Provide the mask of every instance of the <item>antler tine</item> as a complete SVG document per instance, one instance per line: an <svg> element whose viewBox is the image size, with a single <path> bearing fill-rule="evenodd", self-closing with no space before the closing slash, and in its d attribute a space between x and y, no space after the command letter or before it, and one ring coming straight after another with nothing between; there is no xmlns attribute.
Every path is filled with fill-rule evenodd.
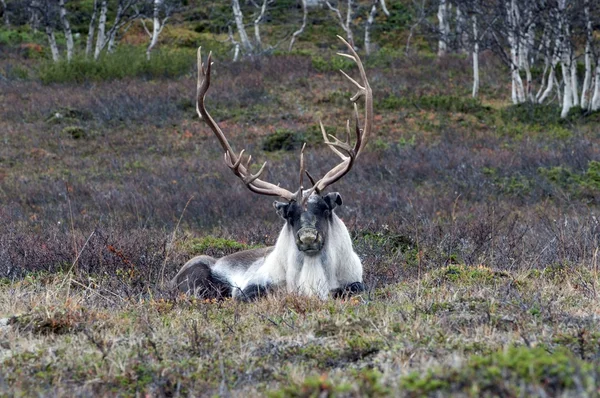
<svg viewBox="0 0 600 398"><path fill-rule="evenodd" d="M335 153L342 159L345 159L345 156L340 152L333 146L329 145L331 144L328 138L327 137L328 134L327 134L323 125L321 121L319 121L320 126L324 141L324 143L328 145L332 150Z"/></svg>
<svg viewBox="0 0 600 398"><path fill-rule="evenodd" d="M305 171L306 174L310 181L313 187L315 184L315 180L312 176L308 171Z"/></svg>
<svg viewBox="0 0 600 398"><path fill-rule="evenodd" d="M358 66L362 82L360 83L355 80L343 71L339 71L359 90L350 99L353 104L355 123L356 141L353 147L350 144L350 125L348 120L346 126L347 138L346 142L342 142L333 135L329 135L335 142L329 140L325 131L321 123L321 129L325 142L343 161L328 172L312 187L314 191L319 192L340 179L349 172L357 158L366 144L371 131L373 119L372 98L372 92L365 73L363 65L360 59L352 46L345 40L339 36L338 37L348 48L350 54L339 53L339 55L352 59ZM365 102L365 121L362 130L360 127L358 108L356 103L360 98L364 98ZM342 153L345 152L347 156Z"/></svg>
<svg viewBox="0 0 600 398"><path fill-rule="evenodd" d="M225 163L247 186L252 191L259 194L281 197L291 201L295 199L295 195L291 192L277 185L259 179L266 169L266 161L259 170L255 175L249 172L251 156L248 156L247 162L243 165L243 159L244 149L240 153L238 157L234 152L225 135L221 129L208 112L205 106L205 96L210 86L210 82L212 61L212 53L209 53L206 63L202 63L201 48L198 48L197 57L198 66L197 97L196 109L200 119L204 120L211 129L215 135L222 147L224 152Z"/></svg>

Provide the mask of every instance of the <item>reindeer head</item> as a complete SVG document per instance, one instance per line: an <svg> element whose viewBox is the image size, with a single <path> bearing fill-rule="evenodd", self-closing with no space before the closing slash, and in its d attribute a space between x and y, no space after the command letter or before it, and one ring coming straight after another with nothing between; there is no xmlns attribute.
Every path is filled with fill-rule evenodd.
<svg viewBox="0 0 600 398"><path fill-rule="evenodd" d="M255 175L249 172L251 155L244 161L244 149L237 156L223 132L205 108L205 97L210 85L211 54L209 54L206 64L202 62L200 48L198 52L198 78L197 113L211 128L223 148L225 162L235 175L239 177L251 191L259 194L282 197L284 202L276 201L274 205L278 213L293 230L298 250L309 255L315 255L319 253L327 240L334 209L343 203L339 193L321 194L327 187L342 178L351 168L365 146L370 135L373 119L372 93L361 61L352 46L342 38L337 36L348 47L349 54L337 53L353 60L358 66L361 79L360 84L342 71L340 72L359 89L350 99L354 106L356 140L354 146L350 144L351 129L349 120L346 125L347 137L344 142L331 135L326 134L324 127L320 124L324 142L341 161L316 182L304 168L304 145L300 155L300 188L294 192L260 179L266 168L266 161ZM364 98L364 125L360 128L357 101ZM304 173L311 180L312 187L304 190L303 183Z"/></svg>
<svg viewBox="0 0 600 398"><path fill-rule="evenodd" d="M298 250L308 255L315 255L320 252L328 238L329 226L332 219L334 209L342 203L341 195L336 192L321 196L313 193L308 199L305 207L295 201L289 202L274 201L274 206L277 210L277 214L285 220L293 232Z"/></svg>

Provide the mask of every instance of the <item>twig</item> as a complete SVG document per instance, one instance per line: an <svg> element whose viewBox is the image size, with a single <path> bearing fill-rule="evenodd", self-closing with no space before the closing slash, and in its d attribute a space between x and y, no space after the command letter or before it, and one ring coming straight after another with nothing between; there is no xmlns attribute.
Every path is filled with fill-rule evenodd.
<svg viewBox="0 0 600 398"><path fill-rule="evenodd" d="M171 240L167 249L167 251L161 270L161 278L160 276L161 286L165 287L164 286L164 273L166 266L167 261L173 246L177 231L184 214L189 204L193 199L195 195L192 195L187 202L180 216L172 235Z"/></svg>

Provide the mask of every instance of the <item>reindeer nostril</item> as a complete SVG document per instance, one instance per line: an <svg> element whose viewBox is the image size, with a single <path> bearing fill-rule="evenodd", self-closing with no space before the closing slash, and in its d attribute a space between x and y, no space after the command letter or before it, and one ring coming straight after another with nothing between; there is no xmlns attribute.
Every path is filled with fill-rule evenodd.
<svg viewBox="0 0 600 398"><path fill-rule="evenodd" d="M298 237L301 242L306 245L314 244L317 240L318 238L318 232L314 230L309 230L303 229L298 232Z"/></svg>

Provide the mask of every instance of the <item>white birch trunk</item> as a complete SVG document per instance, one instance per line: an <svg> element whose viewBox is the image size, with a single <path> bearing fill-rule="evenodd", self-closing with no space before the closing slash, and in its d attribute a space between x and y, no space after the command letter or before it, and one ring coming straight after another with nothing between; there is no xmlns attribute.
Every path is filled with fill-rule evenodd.
<svg viewBox="0 0 600 398"><path fill-rule="evenodd" d="M385 15L389 17L390 15L390 14L386 6L385 0L380 0L379 2L382 10Z"/></svg>
<svg viewBox="0 0 600 398"><path fill-rule="evenodd" d="M572 102L573 106L579 106L580 104L579 100L578 87L577 65L577 61L571 55L570 63L570 67L571 91L572 97L573 95Z"/></svg>
<svg viewBox="0 0 600 398"><path fill-rule="evenodd" d="M67 18L67 13L65 4L65 0L59 0L59 6L60 20L63 27L64 32L66 41L67 53L67 60L70 61L72 60L74 49L74 44L73 37L71 29L70 24Z"/></svg>
<svg viewBox="0 0 600 398"><path fill-rule="evenodd" d="M94 35L95 31L95 24L96 22L98 5L97 0L94 0L93 6L93 10L88 28L88 32L86 44L85 57L89 57L92 51Z"/></svg>
<svg viewBox="0 0 600 398"><path fill-rule="evenodd" d="M519 47L520 41L518 37L516 37L515 32L518 19L519 21L518 11L516 7L515 0L505 3L507 11L509 28L508 36L508 40L510 48L511 64L511 80L512 82L511 87L512 93L511 97L514 104L524 103L525 97L523 83L519 73Z"/></svg>
<svg viewBox="0 0 600 398"><path fill-rule="evenodd" d="M99 57L101 52L105 46L106 42L106 27L107 15L108 7L107 0L102 0L100 8L100 15L98 23L98 30L95 49L94 54L94 58L96 61Z"/></svg>
<svg viewBox="0 0 600 398"><path fill-rule="evenodd" d="M45 30L49 43L51 51L53 61L56 62L60 60L59 52L54 32L53 28L47 23L46 22Z"/></svg>
<svg viewBox="0 0 600 398"><path fill-rule="evenodd" d="M571 38L570 26L567 22L565 25L565 54L568 58L566 60L568 64L570 76L571 92L572 98L571 102L572 106L579 106L578 84L577 69L577 62L574 56L575 50L571 45L570 36Z"/></svg>
<svg viewBox="0 0 600 398"><path fill-rule="evenodd" d="M594 83L594 91L591 102L590 106L590 110L595 111L596 111L600 110L600 60L596 58L596 63Z"/></svg>
<svg viewBox="0 0 600 398"><path fill-rule="evenodd" d="M124 14L124 9L122 1L120 0L118 4L117 10L113 24L109 31L108 38L107 53L113 53L115 48L116 41L116 37L120 28L121 24L121 20Z"/></svg>
<svg viewBox="0 0 600 398"><path fill-rule="evenodd" d="M352 7L353 9L353 0L347 0L347 4L346 23L346 31L349 44L350 43L354 46L353 34L351 28L352 16L353 12Z"/></svg>
<svg viewBox="0 0 600 398"><path fill-rule="evenodd" d="M448 23L447 21L448 17L448 13L447 0L440 0L439 3L437 15L438 21L438 25L440 33L440 37L438 43L438 56L442 56L447 53L448 43L448 33L447 29Z"/></svg>
<svg viewBox="0 0 600 398"><path fill-rule="evenodd" d="M365 50L367 56L370 55L371 51L370 40L370 33L372 25L373 25L377 10L377 1L375 1L372 6L368 17L367 20L365 28L365 36L364 40Z"/></svg>
<svg viewBox="0 0 600 398"><path fill-rule="evenodd" d="M289 51L291 51L296 40L304 31L307 21L307 5L306 0L302 0L303 18L301 27L296 31L292 34L292 36L288 50Z"/></svg>
<svg viewBox="0 0 600 398"><path fill-rule="evenodd" d="M561 38L562 34L562 19L559 15L558 20L558 26L557 30L559 33L554 41L554 46L550 68L550 72L546 89L538 98L538 102L542 103L546 100L553 90L556 77L556 71L555 69L560 59L560 54L562 50L563 42ZM552 27L548 28L549 32L553 30Z"/></svg>
<svg viewBox="0 0 600 398"><path fill-rule="evenodd" d="M240 37L242 47L243 47L246 52L253 52L253 47L249 39L244 26L243 19L243 15L239 4L239 0L232 0L232 8L236 25L237 30Z"/></svg>
<svg viewBox="0 0 600 398"><path fill-rule="evenodd" d="M590 104L589 93L592 81L592 50L591 45L593 38L593 29L589 9L589 0L585 0L584 5L585 3L584 11L586 26L586 42L584 58L585 66L585 73L581 95L581 108L588 109Z"/></svg>
<svg viewBox="0 0 600 398"><path fill-rule="evenodd" d="M539 103L540 98L545 89L548 79L548 73L550 69L551 59L549 51L550 51L550 45L551 41L550 37L548 33L548 24L546 24L543 31L542 36L538 50L538 53L544 53L544 68L540 85L537 93L535 97L535 101Z"/></svg>
<svg viewBox="0 0 600 398"><path fill-rule="evenodd" d="M160 20L160 7L162 6L163 0L154 0L153 9L153 28L150 41L146 51L146 56L147 60L150 60L151 52L155 46L158 40L159 35L162 30L163 25Z"/></svg>
<svg viewBox="0 0 600 398"><path fill-rule="evenodd" d="M479 90L480 81L479 80L479 64L478 60L479 48L479 41L477 23L477 18L475 13L472 16L473 44L473 50L472 54L473 62L473 80L472 97L477 98Z"/></svg>
<svg viewBox="0 0 600 398"><path fill-rule="evenodd" d="M333 6L329 1L325 1L325 3L329 9L335 13L342 28L345 31L347 40L350 44L354 45L353 34L351 28L352 14L352 10L353 0L347 0L347 4L346 21L342 16L341 11L337 8L333 7Z"/></svg>
<svg viewBox="0 0 600 398"><path fill-rule="evenodd" d="M229 39L234 45L234 53L233 62L237 62L239 58L240 50L240 46L239 42L234 39L232 30L231 26L228 26L228 35Z"/></svg>
<svg viewBox="0 0 600 398"><path fill-rule="evenodd" d="M573 106L573 98L571 78L569 65L566 60L561 61L561 66L564 86L563 97L561 114L561 118L564 118L568 115L569 111Z"/></svg>
<svg viewBox="0 0 600 398"><path fill-rule="evenodd" d="M255 20L254 22L255 44L256 45L258 50L260 51L263 47L261 38L260 33L260 24L263 18L266 11L267 1L268 0L263 0L263 3L261 7L260 12L258 16Z"/></svg>

